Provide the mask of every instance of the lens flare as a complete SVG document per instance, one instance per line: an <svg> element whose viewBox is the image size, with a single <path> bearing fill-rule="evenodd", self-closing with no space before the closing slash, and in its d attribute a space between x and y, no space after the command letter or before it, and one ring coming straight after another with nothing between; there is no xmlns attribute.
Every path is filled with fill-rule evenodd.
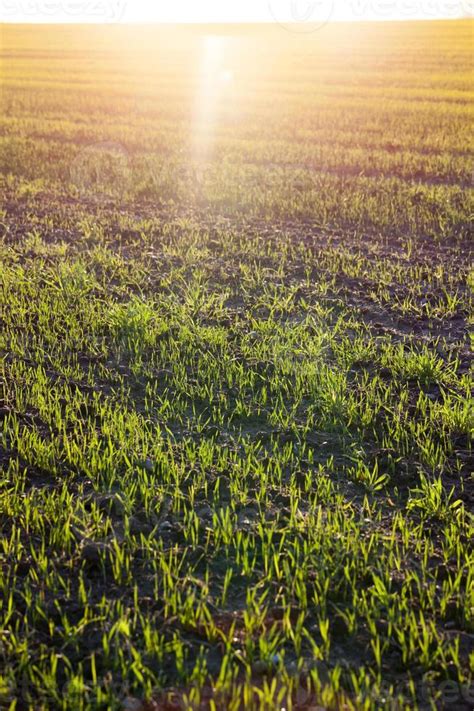
<svg viewBox="0 0 474 711"><path fill-rule="evenodd" d="M227 37L218 35L206 35L201 41L199 73L197 85L193 125L193 157L197 164L203 166L210 158L214 145L223 101L227 88L232 84L234 76L232 71L226 66L230 41Z"/></svg>

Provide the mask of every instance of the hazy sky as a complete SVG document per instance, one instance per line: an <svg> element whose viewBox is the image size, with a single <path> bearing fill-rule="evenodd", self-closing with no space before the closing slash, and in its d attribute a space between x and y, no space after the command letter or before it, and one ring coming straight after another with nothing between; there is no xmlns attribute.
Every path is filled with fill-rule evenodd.
<svg viewBox="0 0 474 711"><path fill-rule="evenodd" d="M472 16L474 5L474 0L0 0L0 20L22 22L218 22L313 22L321 24L333 20L359 20L422 19L450 18Z"/></svg>

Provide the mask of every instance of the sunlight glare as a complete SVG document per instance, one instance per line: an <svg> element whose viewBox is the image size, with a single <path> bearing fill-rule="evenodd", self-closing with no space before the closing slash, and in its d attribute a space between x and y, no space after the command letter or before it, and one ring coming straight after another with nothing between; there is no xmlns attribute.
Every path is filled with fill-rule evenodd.
<svg viewBox="0 0 474 711"><path fill-rule="evenodd" d="M195 161L201 165L210 158L218 122L220 108L225 88L232 84L234 77L233 72L225 66L226 52L228 48L229 39L224 36L216 35L206 35L202 40L200 53L201 57L197 84L196 99L193 126L193 152Z"/></svg>

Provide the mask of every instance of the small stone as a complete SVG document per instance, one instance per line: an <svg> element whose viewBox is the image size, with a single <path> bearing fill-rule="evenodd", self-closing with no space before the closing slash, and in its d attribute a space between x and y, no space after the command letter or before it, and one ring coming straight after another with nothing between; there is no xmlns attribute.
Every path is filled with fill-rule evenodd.
<svg viewBox="0 0 474 711"><path fill-rule="evenodd" d="M142 460L138 463L141 468L149 472L150 472L154 471L155 467L155 462L150 458L148 457L144 460Z"/></svg>
<svg viewBox="0 0 474 711"><path fill-rule="evenodd" d="M162 533L166 533L171 531L173 527L172 528L172 524L168 521L165 521L159 525L159 531Z"/></svg>
<svg viewBox="0 0 474 711"><path fill-rule="evenodd" d="M206 503L199 506L196 510L196 514L200 520L212 521L213 513L211 507Z"/></svg>
<svg viewBox="0 0 474 711"><path fill-rule="evenodd" d="M270 658L263 660L256 660L252 666L252 670L257 674L265 674L270 672L276 669L281 660L280 655L274 654Z"/></svg>

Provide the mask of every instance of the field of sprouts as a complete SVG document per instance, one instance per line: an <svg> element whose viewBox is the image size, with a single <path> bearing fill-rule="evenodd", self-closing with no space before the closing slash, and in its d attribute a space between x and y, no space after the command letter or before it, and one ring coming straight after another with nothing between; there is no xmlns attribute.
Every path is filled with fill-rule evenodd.
<svg viewBox="0 0 474 711"><path fill-rule="evenodd" d="M472 22L331 25L303 35L279 27L199 28L0 26L0 214L0 707L10 710L237 711L242 709L299 711L470 710L474 703L473 407L469 330L474 282L470 225L474 209L472 146Z"/></svg>

